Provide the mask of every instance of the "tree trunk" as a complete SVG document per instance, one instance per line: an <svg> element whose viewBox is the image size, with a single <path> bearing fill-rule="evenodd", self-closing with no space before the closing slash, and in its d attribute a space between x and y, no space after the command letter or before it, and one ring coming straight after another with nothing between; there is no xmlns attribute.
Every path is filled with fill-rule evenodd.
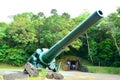
<svg viewBox="0 0 120 80"><path fill-rule="evenodd" d="M87 42L88 50L88 55L90 52L90 44L89 43L87 31L85 33ZM90 59L92 62L93 64L93 59L91 55L89 55Z"/></svg>
<svg viewBox="0 0 120 80"><path fill-rule="evenodd" d="M114 41L114 43L118 51L118 52L120 56L120 49L117 43L116 39L112 34L112 37Z"/></svg>

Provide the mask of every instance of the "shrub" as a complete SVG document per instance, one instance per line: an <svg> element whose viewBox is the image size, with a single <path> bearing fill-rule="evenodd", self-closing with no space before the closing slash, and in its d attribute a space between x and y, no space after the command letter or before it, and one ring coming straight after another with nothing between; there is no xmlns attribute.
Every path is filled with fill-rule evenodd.
<svg viewBox="0 0 120 80"><path fill-rule="evenodd" d="M11 64L16 66L20 66L26 63L28 58L28 54L26 54L24 50L20 49L14 49L12 48L7 50L8 53L5 60L6 60L6 63Z"/></svg>
<svg viewBox="0 0 120 80"><path fill-rule="evenodd" d="M113 63L112 66L117 67L119 67L120 65L120 61L117 61Z"/></svg>

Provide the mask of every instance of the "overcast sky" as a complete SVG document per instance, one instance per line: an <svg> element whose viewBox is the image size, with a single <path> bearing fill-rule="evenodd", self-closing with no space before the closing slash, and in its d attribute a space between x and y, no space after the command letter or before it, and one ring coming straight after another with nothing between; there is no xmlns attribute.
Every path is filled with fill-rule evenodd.
<svg viewBox="0 0 120 80"><path fill-rule="evenodd" d="M10 20L8 16L13 15L20 13L27 12L32 12L36 14L36 13L41 12L43 12L47 17L50 13L51 9L57 9L58 13L60 14L64 12L70 13L69 14L73 17L77 17L75 16L81 15L79 14L85 10L83 9L87 9L90 12L94 12L96 10L100 10L98 9L102 10L105 16L112 12L116 12L114 11L118 8L116 7L120 7L120 0L0 0L0 22L6 21L4 22L9 22Z"/></svg>

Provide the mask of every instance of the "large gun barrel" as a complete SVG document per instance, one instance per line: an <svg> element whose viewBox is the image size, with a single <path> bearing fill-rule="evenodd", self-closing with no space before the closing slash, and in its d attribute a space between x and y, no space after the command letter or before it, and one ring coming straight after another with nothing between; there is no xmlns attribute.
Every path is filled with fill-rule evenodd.
<svg viewBox="0 0 120 80"><path fill-rule="evenodd" d="M59 41L48 50L46 51L43 50L43 51L39 49L37 49L35 53L29 58L28 62L29 62L35 66L36 67L45 68L45 67L49 68L49 69L54 71L54 72L58 71L59 65L57 68L55 63L55 59L59 54L60 56L60 54L65 48L66 47L77 38L90 27L103 17L103 14L101 10L97 10L99 11L96 11L81 23L67 35L62 39ZM28 71L26 67L26 69L29 73L29 69Z"/></svg>
<svg viewBox="0 0 120 80"><path fill-rule="evenodd" d="M61 53L65 48L67 46L77 38L91 26L103 17L103 15L102 11L98 10L99 11L96 11L90 16L81 23L73 30L67 35L62 39L59 41L54 45L46 52L40 56L40 60L44 63L46 64L49 63Z"/></svg>

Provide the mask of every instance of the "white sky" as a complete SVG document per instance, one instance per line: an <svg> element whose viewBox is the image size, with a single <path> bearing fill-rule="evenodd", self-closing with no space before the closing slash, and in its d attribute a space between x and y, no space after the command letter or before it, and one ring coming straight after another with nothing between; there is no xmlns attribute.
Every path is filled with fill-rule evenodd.
<svg viewBox="0 0 120 80"><path fill-rule="evenodd" d="M77 17L75 16L81 15L79 14L85 10L83 9L86 9L91 12L94 12L96 10L100 10L98 9L102 10L105 16L112 12L116 12L114 11L118 8L116 7L120 7L120 0L0 0L0 22L9 22L10 20L8 16L13 15L20 13L27 12L31 12L35 13L42 12L46 15L48 16L50 13L51 9L57 9L58 13L60 14L64 12L70 13L69 14L73 17Z"/></svg>

